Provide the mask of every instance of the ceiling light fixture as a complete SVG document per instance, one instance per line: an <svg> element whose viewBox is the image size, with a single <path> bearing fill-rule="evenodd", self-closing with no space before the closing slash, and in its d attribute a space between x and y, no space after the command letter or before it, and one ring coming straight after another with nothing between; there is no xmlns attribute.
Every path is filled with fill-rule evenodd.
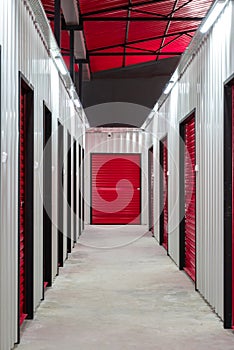
<svg viewBox="0 0 234 350"><path fill-rule="evenodd" d="M219 0L221 1L217 1L213 8L211 10L201 27L200 30L200 32L204 34L205 33L209 30L219 16L223 9L227 1L225 0Z"/></svg>
<svg viewBox="0 0 234 350"><path fill-rule="evenodd" d="M62 75L66 75L67 74L67 70L64 64L64 62L61 56L56 56L54 59L57 67Z"/></svg>
<svg viewBox="0 0 234 350"><path fill-rule="evenodd" d="M78 109L79 108L81 107L81 104L78 98L77 98L75 100L74 98L74 103Z"/></svg>
<svg viewBox="0 0 234 350"><path fill-rule="evenodd" d="M163 93L166 95L169 94L169 93L171 90L173 86L174 82L173 80L170 80L166 86L166 87Z"/></svg>

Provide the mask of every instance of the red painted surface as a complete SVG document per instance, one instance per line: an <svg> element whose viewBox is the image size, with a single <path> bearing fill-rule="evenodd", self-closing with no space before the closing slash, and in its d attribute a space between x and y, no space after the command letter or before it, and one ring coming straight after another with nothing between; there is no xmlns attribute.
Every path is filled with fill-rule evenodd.
<svg viewBox="0 0 234 350"><path fill-rule="evenodd" d="M25 208L24 204L25 200L25 105L24 96L21 92L20 103L20 156L19 154L20 160L20 177L19 181L20 189L19 193L20 199L20 254L19 258L20 270L19 289L20 303L19 308L20 306L20 326L27 316L25 313Z"/></svg>
<svg viewBox="0 0 234 350"><path fill-rule="evenodd" d="M195 119L194 115L185 125L185 265L184 269L194 282L195 280L195 273L196 251L196 179L195 174L196 154Z"/></svg>
<svg viewBox="0 0 234 350"><path fill-rule="evenodd" d="M141 198L141 159L139 154L123 155L125 154L92 154L92 224L140 224Z"/></svg>
<svg viewBox="0 0 234 350"><path fill-rule="evenodd" d="M150 188L151 194L150 192L151 210L151 231L153 236L154 234L154 161L153 148L150 152L150 169L151 181Z"/></svg>
<svg viewBox="0 0 234 350"><path fill-rule="evenodd" d="M234 187L234 138L232 138L232 320L233 330L234 328L234 189L233 191ZM232 87L232 135L234 135L234 84Z"/></svg>
<svg viewBox="0 0 234 350"><path fill-rule="evenodd" d="M167 142L167 138L165 138L163 142L163 189L163 201L164 205L163 212L163 240L162 244L167 251L168 249L168 159Z"/></svg>
<svg viewBox="0 0 234 350"><path fill-rule="evenodd" d="M126 35L127 21L113 22L106 22L102 21L88 22L84 21L84 33L86 40L86 45L88 53L92 50L96 52L102 52L102 50L111 46L112 52L117 52L119 47L123 48L126 44L128 51L135 47L139 50L147 50L163 52L169 51L175 53L179 52L183 53L185 49L190 42L201 22L199 21L171 21L172 16L183 17L205 17L214 0L166 0L162 2L147 3L142 0L132 0L130 5L129 0L79 0L80 12L82 16L95 17L122 17L127 19L128 16L132 17L144 17L145 21L139 22L133 21L129 23L128 30L128 35ZM172 56L163 55L153 56L148 56L147 51L145 56L126 56L125 60L120 56L90 56L90 61L91 71L94 72L131 65L157 60ZM54 0L42 0L42 2L48 17L52 24L54 17ZM70 44L68 32L62 31L62 53L68 52ZM161 18L165 16L169 20L161 21L147 21L148 16L153 16ZM165 37L165 33L172 35L169 38ZM103 11L98 14L92 14L96 11ZM172 40L171 44L167 43Z"/></svg>

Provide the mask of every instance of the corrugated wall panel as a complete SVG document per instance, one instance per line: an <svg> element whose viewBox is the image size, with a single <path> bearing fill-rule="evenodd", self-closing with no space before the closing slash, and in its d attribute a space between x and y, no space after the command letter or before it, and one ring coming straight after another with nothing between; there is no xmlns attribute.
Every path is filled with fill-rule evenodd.
<svg viewBox="0 0 234 350"><path fill-rule="evenodd" d="M196 121L196 139L197 161L199 170L196 176L197 186L197 202L196 206L197 216L197 288L219 315L223 318L223 103L224 83L234 72L234 43L233 38L234 16L234 2L230 1L210 32L204 40L197 52L163 104L160 108L157 118L156 138L168 131L169 164L169 253L175 262L179 265L179 192L179 122L195 109Z"/></svg>
<svg viewBox="0 0 234 350"><path fill-rule="evenodd" d="M42 159L43 153L43 100L52 114L53 133L52 150L52 168L53 186L52 190L53 202L52 210L53 232L53 278L57 272L57 151L57 138L56 131L58 117L65 126L71 130L76 139L83 138L82 133L85 127L81 122L77 112L71 113L71 107L70 98L60 78L56 67L50 58L36 28L26 1L18 1L10 0L0 3L0 35L1 57L1 151L7 154L7 163L1 163L1 220L0 225L1 229L0 236L0 303L1 307L0 320L0 350L10 350L17 340L18 294L18 183L18 133L19 91L18 86L20 70L34 90L34 309L41 303L42 294L43 238L43 204L42 199L43 177ZM65 120L71 116L78 121L75 125L71 126L71 122Z"/></svg>
<svg viewBox="0 0 234 350"><path fill-rule="evenodd" d="M148 224L148 195L147 191L148 187L148 141L147 137L144 132L124 129L118 132L110 130L109 131L112 137L108 137L108 130L101 132L87 132L86 135L85 173L85 176L88 180L85 185L86 206L85 207L85 222L90 224L90 186L91 182L90 173L90 153L142 153L142 219L142 224Z"/></svg>
<svg viewBox="0 0 234 350"><path fill-rule="evenodd" d="M10 0L6 2L0 1L0 34L1 56L1 151L7 153L7 163L1 163L1 199L0 262L0 303L1 307L0 318L0 348L3 350L8 350L13 347L17 331L15 320L17 316L17 302L15 292L18 285L16 272L17 270L18 245L18 238L16 235L18 228L18 188L17 184L18 180L18 104L18 72L17 68L18 64L18 54L17 49L18 37L17 20L16 22L18 2Z"/></svg>

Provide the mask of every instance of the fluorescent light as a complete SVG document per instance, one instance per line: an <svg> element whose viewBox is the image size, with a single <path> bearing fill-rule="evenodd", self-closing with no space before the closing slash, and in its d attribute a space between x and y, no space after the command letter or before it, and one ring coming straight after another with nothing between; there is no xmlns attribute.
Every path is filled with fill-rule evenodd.
<svg viewBox="0 0 234 350"><path fill-rule="evenodd" d="M79 99L74 99L74 103L79 109L81 107L81 103L80 103Z"/></svg>
<svg viewBox="0 0 234 350"><path fill-rule="evenodd" d="M53 59L55 59L55 62L57 67L62 75L66 75L67 74L67 70L64 64L64 62L61 56L57 56Z"/></svg>
<svg viewBox="0 0 234 350"><path fill-rule="evenodd" d="M159 111L158 110L158 106L159 108L158 102L157 102L154 107L153 110L155 112Z"/></svg>
<svg viewBox="0 0 234 350"><path fill-rule="evenodd" d="M166 87L163 93L167 95L171 90L174 83L174 81L170 80L166 86Z"/></svg>
<svg viewBox="0 0 234 350"><path fill-rule="evenodd" d="M208 15L200 29L200 32L203 33L203 34L207 32L214 23L219 16L225 5L226 1L225 0L223 1L218 1Z"/></svg>

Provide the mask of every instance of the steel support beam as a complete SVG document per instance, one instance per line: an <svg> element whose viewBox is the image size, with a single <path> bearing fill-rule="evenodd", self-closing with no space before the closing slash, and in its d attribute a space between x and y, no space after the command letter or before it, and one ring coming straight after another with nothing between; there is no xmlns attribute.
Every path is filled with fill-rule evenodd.
<svg viewBox="0 0 234 350"><path fill-rule="evenodd" d="M89 16L103 14L117 11L126 10L126 12L129 8L129 6L128 4L126 5L114 6L110 8L106 9L98 10L85 13L82 17L83 19L87 16ZM161 3L165 2L165 0L145 0L147 1L142 1L131 5L131 9L138 7L140 7L144 5L148 5L152 4Z"/></svg>
<svg viewBox="0 0 234 350"><path fill-rule="evenodd" d="M176 55L180 55L184 52L125 52L127 53L121 52L93 52L89 53L89 56L103 56L101 57L110 56L125 56L123 55L130 56L152 56L163 55L171 56Z"/></svg>
<svg viewBox="0 0 234 350"><path fill-rule="evenodd" d="M127 22L125 21L136 22L141 22L160 21L164 21L171 22L169 21L177 22L175 21L188 22L199 22L203 20L203 17L159 17L153 16L143 17L145 16L139 17L130 17L130 18L125 16L121 17L113 17L107 16L109 17L83 17L82 21L85 22L117 22L122 21Z"/></svg>
<svg viewBox="0 0 234 350"><path fill-rule="evenodd" d="M75 63L74 50L74 30L70 30L70 75L73 81L74 81L74 72L75 72L74 70L75 66L74 68Z"/></svg>
<svg viewBox="0 0 234 350"><path fill-rule="evenodd" d="M79 96L81 104L83 103L83 63L79 63Z"/></svg>
<svg viewBox="0 0 234 350"><path fill-rule="evenodd" d="M54 32L57 43L60 49L61 45L61 0L54 0L54 6L55 10L54 17Z"/></svg>
<svg viewBox="0 0 234 350"><path fill-rule="evenodd" d="M146 42L155 40L164 38L165 37L169 37L177 35L181 35L185 34L194 33L197 31L193 29L193 30L182 31L165 35L155 36L153 37L136 40L128 41L128 45L131 45ZM116 45L112 45L98 48L97 49L89 50L89 53L96 52L103 50L110 49L118 47L122 47L125 45L123 44L114 44Z"/></svg>

